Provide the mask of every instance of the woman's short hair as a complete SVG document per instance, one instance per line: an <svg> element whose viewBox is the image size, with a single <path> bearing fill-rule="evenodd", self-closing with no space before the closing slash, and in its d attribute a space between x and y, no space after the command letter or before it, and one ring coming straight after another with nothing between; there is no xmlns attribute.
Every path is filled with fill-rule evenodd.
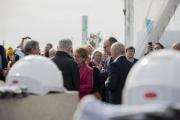
<svg viewBox="0 0 180 120"><path fill-rule="evenodd" d="M77 53L83 58L87 59L88 57L88 50L86 48L80 47L81 48L77 48L75 51L75 53Z"/></svg>
<svg viewBox="0 0 180 120"><path fill-rule="evenodd" d="M126 48L126 52L129 50L133 50L135 53L135 48L132 46L130 46Z"/></svg>

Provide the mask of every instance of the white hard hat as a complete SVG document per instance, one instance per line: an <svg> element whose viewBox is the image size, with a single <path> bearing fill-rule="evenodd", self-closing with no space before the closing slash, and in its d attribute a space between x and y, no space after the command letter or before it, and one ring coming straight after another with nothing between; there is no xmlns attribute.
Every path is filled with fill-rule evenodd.
<svg viewBox="0 0 180 120"><path fill-rule="evenodd" d="M39 95L44 95L51 91L56 92L62 92L64 91L63 84L63 79L62 74L61 72L53 62L49 59L42 56L34 55L30 55L21 59L16 63L13 66L10 70L6 78L6 83L9 84L13 84L21 86L27 87L27 92Z"/></svg>
<svg viewBox="0 0 180 120"><path fill-rule="evenodd" d="M155 103L171 103L180 102L180 53L176 51L172 50L159 50L161 51L154 52L149 55L146 56L139 61L131 70L127 78L125 86L123 92L123 104L134 105L140 104Z"/></svg>
<svg viewBox="0 0 180 120"><path fill-rule="evenodd" d="M98 100L95 96L91 95L87 95L81 100L74 114L74 119L72 120L138 120L138 118L141 120L146 120L151 118L152 116L152 120L153 120L153 114L156 115L162 115L166 113L167 115L167 112L166 112L169 107L169 105L160 104L156 104L138 105L115 105L107 104ZM171 115L172 118L173 116L173 114L169 114ZM172 105L171 108L173 107Z"/></svg>

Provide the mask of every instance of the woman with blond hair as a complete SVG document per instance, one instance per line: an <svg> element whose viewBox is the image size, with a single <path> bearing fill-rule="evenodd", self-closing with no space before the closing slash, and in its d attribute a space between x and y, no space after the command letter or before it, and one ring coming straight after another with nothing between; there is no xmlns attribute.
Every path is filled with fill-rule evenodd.
<svg viewBox="0 0 180 120"><path fill-rule="evenodd" d="M8 49L6 51L7 62L9 63L7 64L7 70L9 70L12 66L17 61L15 60L15 54L14 51L12 47L8 47ZM7 71L8 72L8 71Z"/></svg>
<svg viewBox="0 0 180 120"><path fill-rule="evenodd" d="M79 49L78 47L75 51L75 60L77 63L79 68L80 78L80 88L79 93L80 99L91 92L93 88L93 69L90 67L89 66L86 62L86 61L88 57L88 52L85 48L81 47Z"/></svg>
<svg viewBox="0 0 180 120"><path fill-rule="evenodd" d="M8 47L7 51L6 49L6 55L8 63L9 62L12 55L13 56L14 55L14 51L12 47Z"/></svg>
<svg viewBox="0 0 180 120"><path fill-rule="evenodd" d="M95 67L99 69L100 71L102 67L101 63L102 61L102 52L98 50L95 50L92 54L91 62L89 64L90 67Z"/></svg>

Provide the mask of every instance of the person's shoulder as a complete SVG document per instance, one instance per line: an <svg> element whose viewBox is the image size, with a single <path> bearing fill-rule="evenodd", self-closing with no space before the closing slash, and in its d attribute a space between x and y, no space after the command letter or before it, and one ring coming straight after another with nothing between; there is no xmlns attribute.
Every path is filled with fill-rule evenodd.
<svg viewBox="0 0 180 120"><path fill-rule="evenodd" d="M67 59L66 61L66 65L73 67L73 68L77 68L78 66L78 65L75 61L74 59Z"/></svg>
<svg viewBox="0 0 180 120"><path fill-rule="evenodd" d="M121 56L120 58L123 60L127 60L126 56Z"/></svg>
<svg viewBox="0 0 180 120"><path fill-rule="evenodd" d="M125 56L121 56L115 63L114 62L115 66L121 65L119 64L124 65L130 64L132 63L128 60L127 59Z"/></svg>
<svg viewBox="0 0 180 120"><path fill-rule="evenodd" d="M128 57L124 56L122 57L122 61L126 62L131 63L127 58Z"/></svg>
<svg viewBox="0 0 180 120"><path fill-rule="evenodd" d="M86 70L88 73L93 71L93 68L91 67L87 64L86 64L82 66L84 70Z"/></svg>
<svg viewBox="0 0 180 120"><path fill-rule="evenodd" d="M125 56L120 56L117 60L112 63L119 63L127 60Z"/></svg>
<svg viewBox="0 0 180 120"><path fill-rule="evenodd" d="M110 68L114 67L118 67L117 66L119 63L119 61L114 61L110 64Z"/></svg>
<svg viewBox="0 0 180 120"><path fill-rule="evenodd" d="M57 52L54 58L58 58L59 59L68 61L72 61L73 60L73 57L69 55L69 54L62 51L57 51ZM72 60L71 60L71 59L72 59Z"/></svg>

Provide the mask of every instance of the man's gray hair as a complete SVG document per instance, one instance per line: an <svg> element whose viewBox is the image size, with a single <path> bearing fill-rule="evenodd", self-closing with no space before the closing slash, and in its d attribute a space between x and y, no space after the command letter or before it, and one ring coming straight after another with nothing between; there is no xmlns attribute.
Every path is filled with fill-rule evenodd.
<svg viewBox="0 0 180 120"><path fill-rule="evenodd" d="M124 54L125 52L125 47L122 43L118 42L114 43L113 43L111 47L112 50L117 52L118 53Z"/></svg>
<svg viewBox="0 0 180 120"><path fill-rule="evenodd" d="M58 44L59 49L63 49L72 48L72 40L71 40L67 38L65 39L61 39L59 42L59 46Z"/></svg>
<svg viewBox="0 0 180 120"><path fill-rule="evenodd" d="M37 48L39 46L39 42L34 40L29 40L31 41L27 41L24 47L24 52L27 53L31 53L31 52L33 48Z"/></svg>

